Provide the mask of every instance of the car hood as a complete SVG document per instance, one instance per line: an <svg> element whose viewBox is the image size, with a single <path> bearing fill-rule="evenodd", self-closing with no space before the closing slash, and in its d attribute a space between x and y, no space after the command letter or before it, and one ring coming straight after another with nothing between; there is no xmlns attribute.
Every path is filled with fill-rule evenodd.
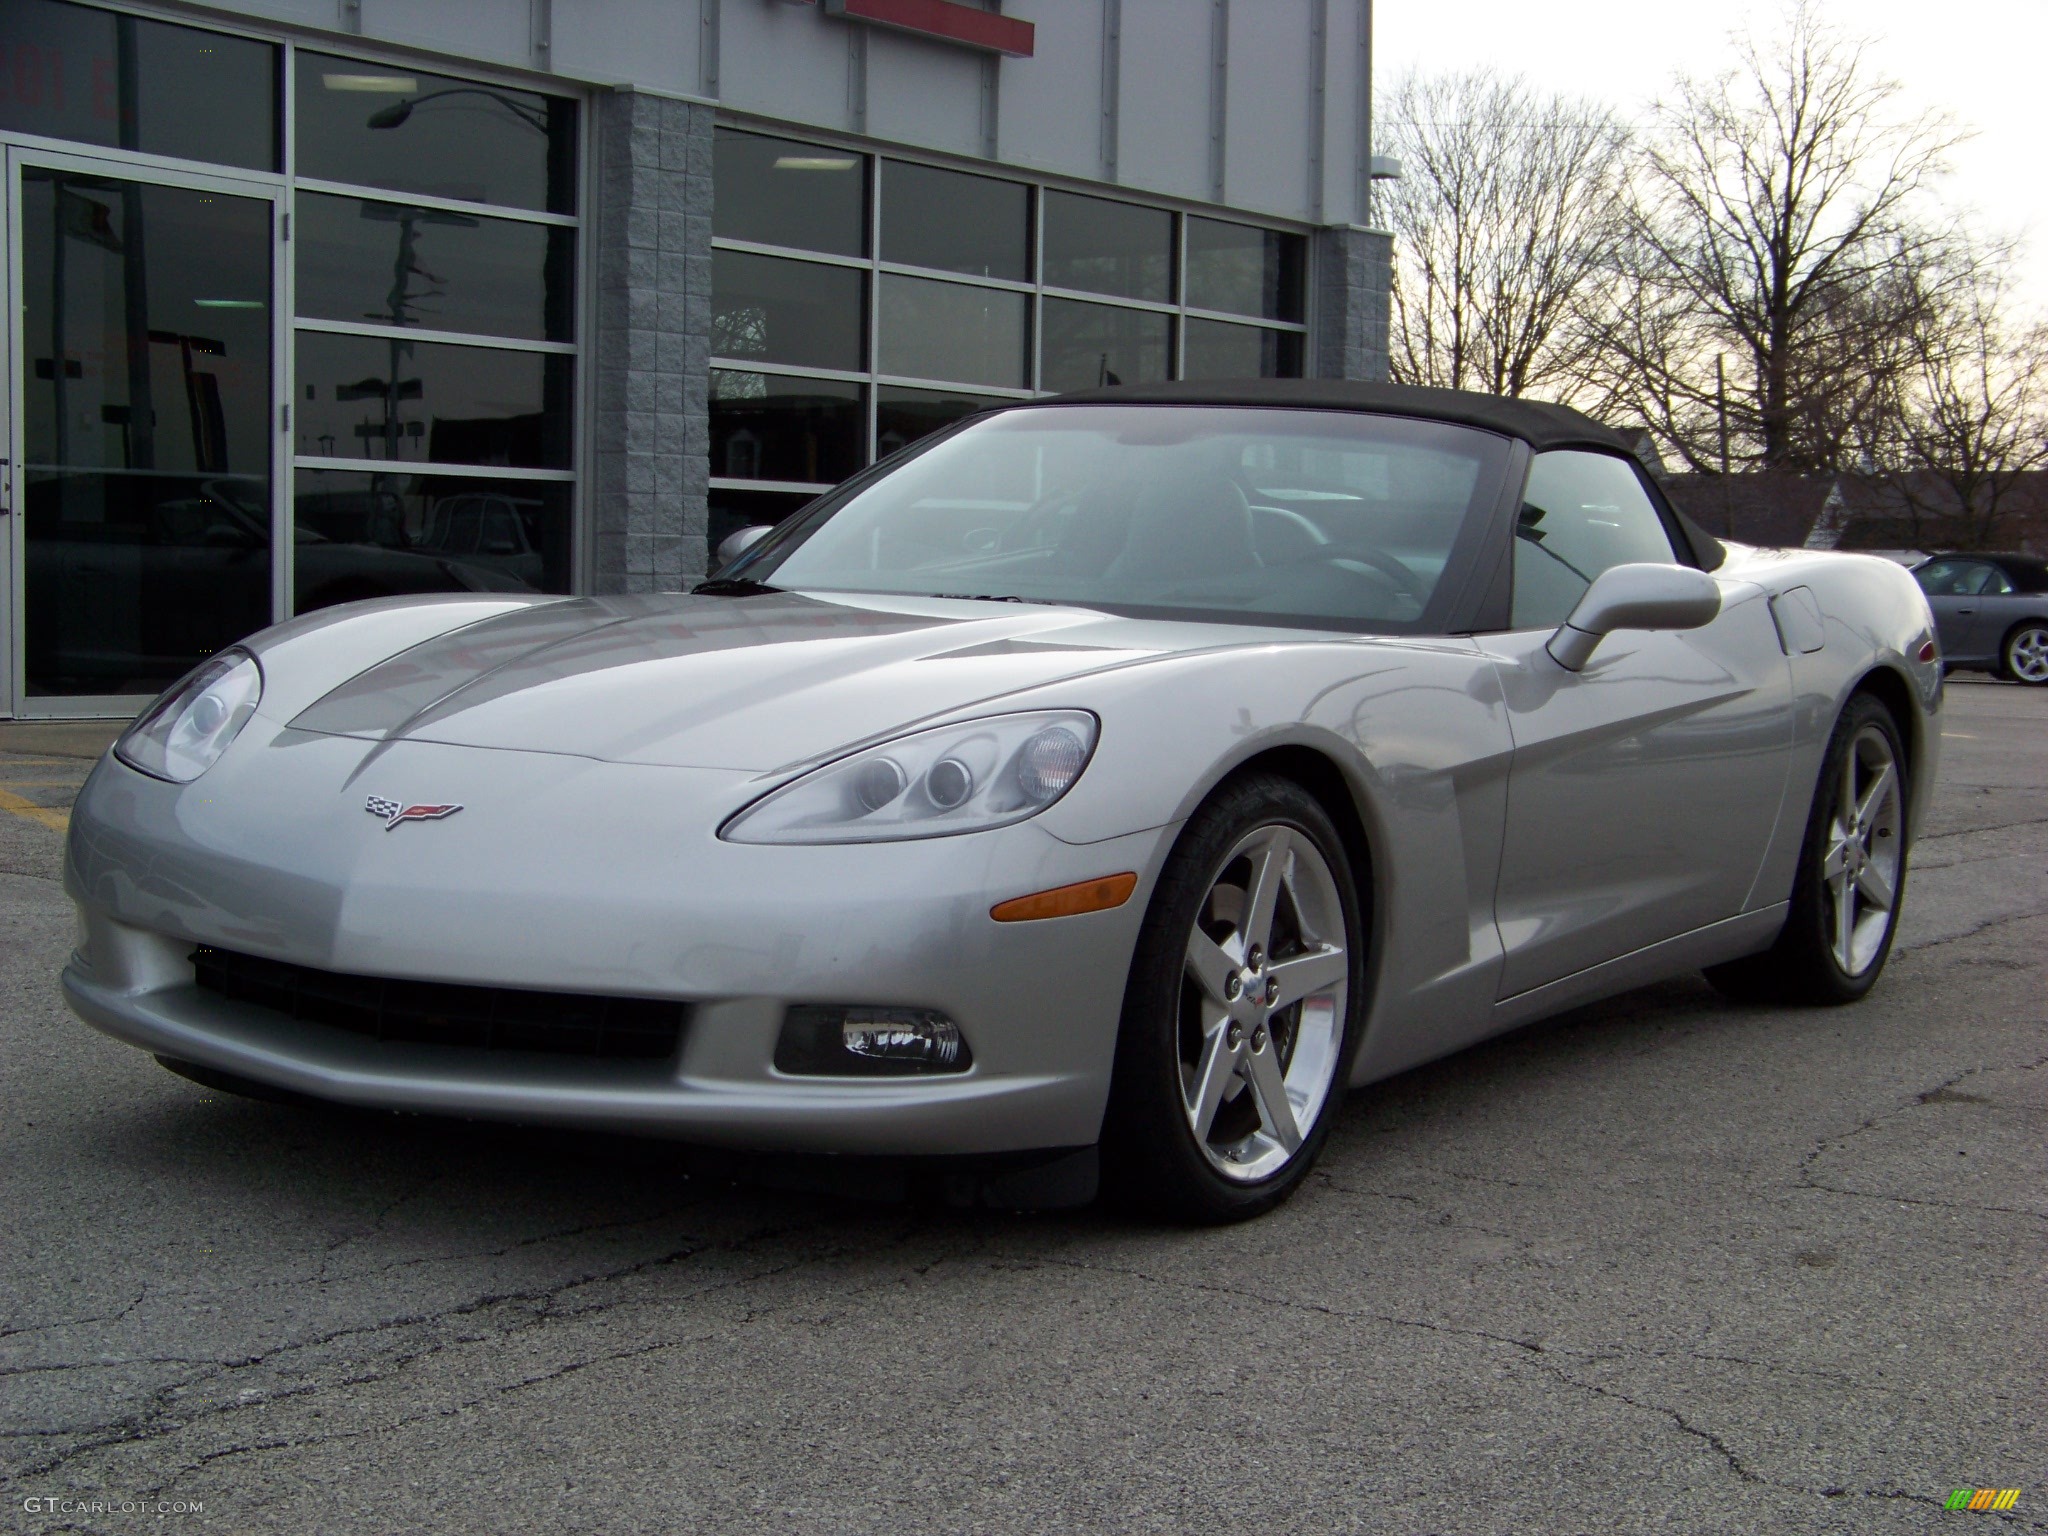
<svg viewBox="0 0 2048 1536"><path fill-rule="evenodd" d="M321 697L289 722L297 729L333 735L574 754L606 761L759 771L796 764L913 724L1046 684L1167 654L1274 637L1270 631L1126 620L1082 609L883 597L771 593L748 597L669 596L571 599L517 609L445 633L371 666Z"/></svg>

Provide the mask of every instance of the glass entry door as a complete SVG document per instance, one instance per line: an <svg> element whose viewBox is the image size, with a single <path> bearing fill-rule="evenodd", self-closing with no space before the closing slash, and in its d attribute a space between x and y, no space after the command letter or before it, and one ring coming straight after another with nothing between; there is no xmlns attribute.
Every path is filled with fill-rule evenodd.
<svg viewBox="0 0 2048 1536"><path fill-rule="evenodd" d="M139 705L205 656L272 622L283 591L276 555L275 464L279 441L276 195L268 186L156 175L114 162L13 150L8 163L14 320L9 362L15 447L10 680L17 715L106 714Z"/></svg>

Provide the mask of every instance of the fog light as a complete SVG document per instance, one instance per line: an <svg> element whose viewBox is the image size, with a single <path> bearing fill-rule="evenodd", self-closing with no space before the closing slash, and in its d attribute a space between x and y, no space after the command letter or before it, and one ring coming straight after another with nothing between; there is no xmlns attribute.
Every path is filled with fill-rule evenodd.
<svg viewBox="0 0 2048 1536"><path fill-rule="evenodd" d="M774 1066L785 1074L811 1076L906 1076L961 1073L972 1065L971 1053L958 1026L943 1014L922 1009L803 1005L788 1009L775 1052Z"/></svg>

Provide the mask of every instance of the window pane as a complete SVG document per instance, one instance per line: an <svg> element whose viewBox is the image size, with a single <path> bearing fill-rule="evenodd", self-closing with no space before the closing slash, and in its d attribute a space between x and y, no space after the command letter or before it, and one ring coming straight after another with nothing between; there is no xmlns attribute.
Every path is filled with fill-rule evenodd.
<svg viewBox="0 0 2048 1536"><path fill-rule="evenodd" d="M297 171L305 177L561 213L575 213L576 105L573 101L395 66L302 51L296 55Z"/></svg>
<svg viewBox="0 0 2048 1536"><path fill-rule="evenodd" d="M1112 384L1156 381L1170 377L1170 317L1163 314L1068 300L1047 299L1044 304L1044 333L1041 351L1041 388L1048 391L1086 389Z"/></svg>
<svg viewBox="0 0 2048 1536"><path fill-rule="evenodd" d="M1675 556L1666 528L1628 460L1596 453L1566 450L1537 454L1531 467L1514 540L1512 622L1515 628L1549 627L1564 622L1593 579L1612 566L1633 562L1671 563Z"/></svg>
<svg viewBox="0 0 2048 1536"><path fill-rule="evenodd" d="M1159 302L1172 301L1172 215L1165 211L1057 191L1044 193L1044 282L1049 285Z"/></svg>
<svg viewBox="0 0 2048 1536"><path fill-rule="evenodd" d="M708 549L712 567L718 563L718 551L725 539L741 529L752 526L773 526L814 500L810 493L712 488L708 494Z"/></svg>
<svg viewBox="0 0 2048 1536"><path fill-rule="evenodd" d="M0 128L262 170L277 170L277 50L267 43L49 0L8 0L0 9Z"/></svg>
<svg viewBox="0 0 2048 1536"><path fill-rule="evenodd" d="M1023 294L885 273L881 279L879 371L886 374L1006 387L1026 386L1028 301Z"/></svg>
<svg viewBox="0 0 2048 1536"><path fill-rule="evenodd" d="M1297 322L1302 320L1306 241L1301 236L1191 216L1187 221L1186 283L1189 306Z"/></svg>
<svg viewBox="0 0 2048 1536"><path fill-rule="evenodd" d="M460 591L567 592L570 588L570 487L565 483L476 478L459 475L300 469L294 473L295 548L294 611L300 612L366 597Z"/></svg>
<svg viewBox="0 0 2048 1536"><path fill-rule="evenodd" d="M112 695L156 692L206 655L271 622L270 471L277 397L272 385L272 205L268 201L28 166L20 173L23 515L25 585L21 607L29 694Z"/></svg>
<svg viewBox="0 0 2048 1536"><path fill-rule="evenodd" d="M568 356L301 330L296 335L298 407L294 414L295 450L302 455L498 465L561 469L571 465L572 361Z"/></svg>
<svg viewBox="0 0 2048 1536"><path fill-rule="evenodd" d="M1300 377L1302 370L1303 336L1295 333L1190 318L1185 322L1183 378L1197 380L1262 377Z"/></svg>
<svg viewBox="0 0 2048 1536"><path fill-rule="evenodd" d="M887 161L882 165L881 255L887 261L1015 281L1028 278L1028 189L1020 184L908 163Z"/></svg>
<svg viewBox="0 0 2048 1536"><path fill-rule="evenodd" d="M863 369L863 274L853 269L718 249L713 253L712 356L851 370Z"/></svg>
<svg viewBox="0 0 2048 1536"><path fill-rule="evenodd" d="M856 153L720 128L715 137L713 232L718 237L852 256L866 254L863 158Z"/></svg>
<svg viewBox="0 0 2048 1536"><path fill-rule="evenodd" d="M876 458L884 457L902 447L961 418L1006 402L999 397L980 396L961 392L919 390L897 386L878 387Z"/></svg>
<svg viewBox="0 0 2048 1536"><path fill-rule="evenodd" d="M298 314L339 321L367 321L531 339L573 341L574 231L564 227L482 217L385 202L301 192L298 196L295 240Z"/></svg>
<svg viewBox="0 0 2048 1536"><path fill-rule="evenodd" d="M864 463L865 407L863 388L857 384L714 369L711 393L711 472L713 476L831 484L852 475Z"/></svg>

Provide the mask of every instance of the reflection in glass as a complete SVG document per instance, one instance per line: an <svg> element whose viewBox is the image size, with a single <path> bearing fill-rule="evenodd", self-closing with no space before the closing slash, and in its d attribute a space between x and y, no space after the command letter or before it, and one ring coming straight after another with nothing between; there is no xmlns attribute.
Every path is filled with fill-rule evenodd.
<svg viewBox="0 0 2048 1536"><path fill-rule="evenodd" d="M575 213L576 103L570 100L396 66L371 63L303 50L296 52L297 172L301 176L414 193L568 214Z"/></svg>
<svg viewBox="0 0 2048 1536"><path fill-rule="evenodd" d="M712 370L710 407L711 471L712 476L828 484L844 479L860 467L864 457L864 391L857 384L725 370Z"/></svg>
<svg viewBox="0 0 2048 1536"><path fill-rule="evenodd" d="M1296 322L1302 321L1306 241L1298 235L1192 216L1186 220L1186 277L1188 306Z"/></svg>
<svg viewBox="0 0 2048 1536"><path fill-rule="evenodd" d="M713 488L709 491L708 530L708 551L715 567L718 549L727 537L745 527L774 525L802 508L815 498L808 492L783 492Z"/></svg>
<svg viewBox="0 0 2048 1536"><path fill-rule="evenodd" d="M261 170L278 170L277 48L259 41L51 0L7 0L0 8L0 129Z"/></svg>
<svg viewBox="0 0 2048 1536"><path fill-rule="evenodd" d="M365 321L538 340L573 341L574 231L570 228L403 205L387 201L300 192L294 241L297 313L303 317L356 322Z"/></svg>
<svg viewBox="0 0 2048 1536"><path fill-rule="evenodd" d="M1021 184L910 163L885 160L881 169L881 254L884 261L1022 282L1029 277L1029 190Z"/></svg>
<svg viewBox="0 0 2048 1536"><path fill-rule="evenodd" d="M25 631L27 689L32 696L154 693L211 652L270 622L271 203L261 200L29 167L21 172Z"/></svg>
<svg viewBox="0 0 2048 1536"><path fill-rule="evenodd" d="M1084 302L1049 298L1044 301L1043 339L1041 345L1041 390L1061 391L1162 380L1170 377L1170 317L1159 313Z"/></svg>
<svg viewBox="0 0 2048 1536"><path fill-rule="evenodd" d="M1304 339L1301 334L1192 318L1185 320L1183 378L1198 379L1301 377Z"/></svg>
<svg viewBox="0 0 2048 1536"><path fill-rule="evenodd" d="M718 237L851 256L866 254L863 157L851 152L721 128L715 130L713 232Z"/></svg>
<svg viewBox="0 0 2048 1536"><path fill-rule="evenodd" d="M1157 302L1172 301L1172 215L1166 211L1048 189L1044 196L1044 281L1047 285Z"/></svg>
<svg viewBox="0 0 2048 1536"><path fill-rule="evenodd" d="M1004 387L1024 387L1027 381L1028 300L1020 293L885 273L881 278L879 371L885 374Z"/></svg>
<svg viewBox="0 0 2048 1536"><path fill-rule="evenodd" d="M296 452L305 455L565 469L570 467L572 358L562 355L301 330L295 337L299 404L294 414Z"/></svg>
<svg viewBox="0 0 2048 1536"><path fill-rule="evenodd" d="M851 370L863 368L863 276L854 269L719 249L713 252L713 308L711 352L713 356Z"/></svg>
<svg viewBox="0 0 2048 1536"><path fill-rule="evenodd" d="M967 415L1005 403L1004 399L960 392L923 390L888 385L878 386L876 455L878 459Z"/></svg>
<svg viewBox="0 0 2048 1536"><path fill-rule="evenodd" d="M340 602L373 597L440 592L567 592L570 587L570 486L562 482L534 482L449 474L299 469L294 476L294 611L301 613Z"/></svg>

